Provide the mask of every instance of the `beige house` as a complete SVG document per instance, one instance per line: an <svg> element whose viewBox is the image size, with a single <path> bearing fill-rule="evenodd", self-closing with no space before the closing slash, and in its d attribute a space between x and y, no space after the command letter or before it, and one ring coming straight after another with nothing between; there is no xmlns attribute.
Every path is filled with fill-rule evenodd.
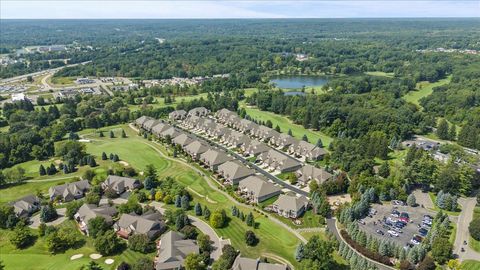
<svg viewBox="0 0 480 270"><path fill-rule="evenodd" d="M195 241L189 239L185 239L182 235L177 232L169 231L162 236L158 244L159 248L157 257L155 259L155 270L175 270L184 269L184 261L188 254L199 254L199 248Z"/></svg>
<svg viewBox="0 0 480 270"><path fill-rule="evenodd" d="M235 260L232 266L232 270L286 270L289 268L285 265L268 263L262 262L258 259L245 258L243 257L238 256Z"/></svg>
<svg viewBox="0 0 480 270"><path fill-rule="evenodd" d="M265 167L270 170L274 170L279 171L282 173L295 171L301 168L302 164L296 160L276 150L272 149L267 152L264 152L257 156L257 160Z"/></svg>
<svg viewBox="0 0 480 270"><path fill-rule="evenodd" d="M222 164L228 161L232 160L232 158L222 151L218 150L209 149L204 153L200 155L200 162L211 170L213 171L217 171L218 167Z"/></svg>
<svg viewBox="0 0 480 270"><path fill-rule="evenodd" d="M191 159L198 160L200 157L200 155L206 152L210 149L208 144L207 146L207 144L203 142L198 140L194 140L193 142L184 147L184 151L189 155L193 158Z"/></svg>
<svg viewBox="0 0 480 270"><path fill-rule="evenodd" d="M218 174L224 178L225 180L225 184L234 185L238 185L239 181L251 175L254 175L254 171L248 168L244 165L241 163L237 161L228 161L218 166Z"/></svg>
<svg viewBox="0 0 480 270"><path fill-rule="evenodd" d="M317 182L318 184L322 184L329 180L333 178L333 175L323 169L314 167L314 166L307 164L295 172L296 175L299 182L303 182L301 183L306 184L310 181L313 180Z"/></svg>
<svg viewBox="0 0 480 270"><path fill-rule="evenodd" d="M255 203L259 203L278 195L282 193L281 188L269 182L258 176L252 175L240 181L238 187L238 192L240 196L244 198L249 202Z"/></svg>
<svg viewBox="0 0 480 270"><path fill-rule="evenodd" d="M292 218L294 219L300 217L306 211L308 207L308 203L309 203L307 198L303 196L298 196L300 197L285 194L281 194L277 200L277 201L272 204L272 209L278 214L287 218Z"/></svg>
<svg viewBox="0 0 480 270"><path fill-rule="evenodd" d="M128 239L130 235L135 234L145 234L151 239L155 238L165 231L166 227L165 223L162 220L162 215L158 212L154 211L150 211L141 215L131 214L122 214L117 222L113 226L118 235L123 238Z"/></svg>
<svg viewBox="0 0 480 270"><path fill-rule="evenodd" d="M126 191L131 191L140 187L141 185L140 181L136 179L125 177L118 176L114 175L109 175L105 181L101 184L103 190L107 190L110 189L114 190L117 194L121 194L125 192Z"/></svg>

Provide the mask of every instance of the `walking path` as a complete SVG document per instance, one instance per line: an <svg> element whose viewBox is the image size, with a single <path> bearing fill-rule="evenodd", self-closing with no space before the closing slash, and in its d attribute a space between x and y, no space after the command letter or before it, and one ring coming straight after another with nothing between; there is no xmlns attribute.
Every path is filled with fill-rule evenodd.
<svg viewBox="0 0 480 270"><path fill-rule="evenodd" d="M170 157L166 155L160 150L149 143L143 142L144 144L148 145L158 153L164 158L171 161L175 162L179 162L195 171L205 179L207 184L213 189L218 192L225 196L232 202L237 205L245 207L251 209L255 209L253 206L247 205L239 202L233 198L227 193L224 191L219 189L212 181L217 181L212 178L206 175L199 169L192 165L182 160L175 158ZM267 214L270 219L287 230L295 235L299 239L304 243L307 243L307 240L298 232L284 223L263 210L257 209L264 214ZM140 131L130 122L129 127L138 132ZM152 142L155 144L162 146L159 142Z"/></svg>
<svg viewBox="0 0 480 270"><path fill-rule="evenodd" d="M473 218L473 213L477 202L475 196L470 198L460 198L458 201L462 208L460 215L458 216L457 225L456 236L454 246L454 254L458 255L459 261L470 260L480 260L480 254L472 249L468 244L469 239L470 235L469 232L468 227ZM464 245L464 241L466 241L468 245ZM461 252L462 246L465 251Z"/></svg>

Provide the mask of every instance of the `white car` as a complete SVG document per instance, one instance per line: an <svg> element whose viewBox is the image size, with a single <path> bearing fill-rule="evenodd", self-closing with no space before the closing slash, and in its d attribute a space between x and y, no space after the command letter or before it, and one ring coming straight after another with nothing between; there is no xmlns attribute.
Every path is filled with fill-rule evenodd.
<svg viewBox="0 0 480 270"><path fill-rule="evenodd" d="M398 233L392 230L389 230L388 233L393 236L397 237L400 235Z"/></svg>

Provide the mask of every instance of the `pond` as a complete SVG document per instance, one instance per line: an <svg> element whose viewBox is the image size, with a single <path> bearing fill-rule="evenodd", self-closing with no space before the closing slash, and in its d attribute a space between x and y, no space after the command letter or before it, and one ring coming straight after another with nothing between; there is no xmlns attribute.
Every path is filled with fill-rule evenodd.
<svg viewBox="0 0 480 270"><path fill-rule="evenodd" d="M277 76L270 78L270 82L275 84L278 88L293 89L298 89L303 87L322 86L328 82L328 78L324 76L288 76Z"/></svg>

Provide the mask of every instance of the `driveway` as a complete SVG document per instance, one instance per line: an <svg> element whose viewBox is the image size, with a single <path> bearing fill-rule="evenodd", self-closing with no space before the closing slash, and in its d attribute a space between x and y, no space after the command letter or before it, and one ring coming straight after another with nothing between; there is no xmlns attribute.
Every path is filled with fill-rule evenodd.
<svg viewBox="0 0 480 270"><path fill-rule="evenodd" d="M65 215L66 213L66 208L58 208L60 209L55 209L57 210L58 218L53 221L45 223L48 226L56 226L64 222L67 218ZM29 226L29 227L37 230L41 222L40 219L40 214L38 213L30 218L31 223Z"/></svg>
<svg viewBox="0 0 480 270"><path fill-rule="evenodd" d="M456 236L454 246L454 254L458 255L458 256L461 261L468 260L480 260L480 254L469 247L469 245L463 245L464 241L469 241L469 232L468 227L473 218L473 214L476 204L476 200L475 196L470 198L459 198L458 202L462 207L462 211L458 217L457 224ZM462 253L461 251L462 246L466 250Z"/></svg>
<svg viewBox="0 0 480 270"><path fill-rule="evenodd" d="M416 199L416 201L418 205L422 205L426 208L430 209L434 209L434 204L429 195L428 192L423 192L419 189L417 189L413 191L413 193Z"/></svg>

